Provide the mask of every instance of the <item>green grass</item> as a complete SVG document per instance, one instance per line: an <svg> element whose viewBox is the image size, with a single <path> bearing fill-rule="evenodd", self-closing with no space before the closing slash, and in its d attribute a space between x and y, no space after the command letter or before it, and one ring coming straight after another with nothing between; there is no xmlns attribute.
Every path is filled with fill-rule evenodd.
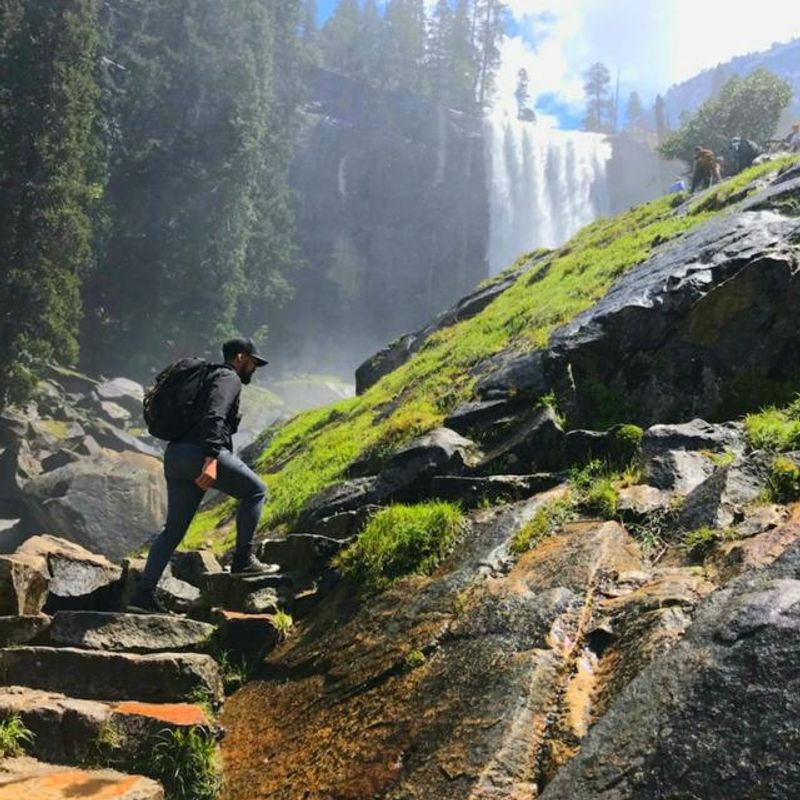
<svg viewBox="0 0 800 800"><path fill-rule="evenodd" d="M293 525L306 502L321 490L343 478L349 465L364 455L374 456L375 468L395 447L439 425L459 403L472 399L484 361L501 352L520 354L545 347L554 330L597 302L621 275L646 260L657 246L691 230L719 213L719 208L756 177L778 169L785 161L751 169L715 189L715 202L703 207L696 205L689 214L675 216L671 195L635 208L615 218L598 220L578 233L562 249L539 255L540 261L478 315L435 333L414 357L370 388L364 395L298 415L280 429L257 462L256 469L266 480L270 493L261 521L262 530ZM224 503L197 516L184 545L192 548L213 537L218 551L233 541L231 526L233 503ZM608 414L610 421L619 421L623 408Z"/></svg>
<svg viewBox="0 0 800 800"><path fill-rule="evenodd" d="M767 489L769 500L778 503L790 503L800 500L800 467L787 457L777 456L772 463L768 479Z"/></svg>
<svg viewBox="0 0 800 800"><path fill-rule="evenodd" d="M465 524L465 516L457 506L442 502L430 502L414 505L396 505L378 512L370 521L357 540L334 559L333 566L354 583L369 593L381 591L403 576L411 574L429 575L453 547Z"/></svg>
<svg viewBox="0 0 800 800"><path fill-rule="evenodd" d="M34 734L24 724L18 715L14 715L0 722L0 758L13 757L24 755L25 747L32 744L34 739Z"/></svg>
<svg viewBox="0 0 800 800"><path fill-rule="evenodd" d="M519 555L533 548L543 540L555 532L566 522L574 516L575 510L571 496L567 496L548 501L537 509L531 519L526 522L515 534L509 547L512 553Z"/></svg>
<svg viewBox="0 0 800 800"><path fill-rule="evenodd" d="M770 406L757 413L746 415L744 422L747 439L751 447L778 452L784 452L800 448L800 397L784 408Z"/></svg>
<svg viewBox="0 0 800 800"><path fill-rule="evenodd" d="M291 615L279 609L272 617L272 625L277 630L282 640L288 637L294 628L294 622Z"/></svg>
<svg viewBox="0 0 800 800"><path fill-rule="evenodd" d="M214 800L221 787L221 770L214 735L202 728L194 726L187 729L165 730L161 732L147 755L135 768L148 777L158 780L164 787L166 800Z"/></svg>
<svg viewBox="0 0 800 800"><path fill-rule="evenodd" d="M688 555L694 558L703 558L717 542L724 540L730 536L725 530L705 526L694 530L686 532L683 536L681 542L681 546Z"/></svg>

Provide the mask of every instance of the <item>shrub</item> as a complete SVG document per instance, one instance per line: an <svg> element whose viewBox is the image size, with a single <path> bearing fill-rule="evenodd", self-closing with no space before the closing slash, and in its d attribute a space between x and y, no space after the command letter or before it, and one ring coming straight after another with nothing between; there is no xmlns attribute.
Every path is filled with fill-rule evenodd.
<svg viewBox="0 0 800 800"><path fill-rule="evenodd" d="M410 574L429 574L452 549L464 525L465 516L457 506L442 502L430 502L416 505L396 505L377 513L370 521L357 540L335 558L333 564L343 575L368 591L380 591L401 577Z"/></svg>
<svg viewBox="0 0 800 800"><path fill-rule="evenodd" d="M744 420L745 430L749 444L756 449L764 449L778 452L791 450L800 448L800 397L783 409L772 406L757 413L747 415Z"/></svg>
<svg viewBox="0 0 800 800"><path fill-rule="evenodd" d="M13 757L23 755L25 746L32 744L35 735L26 727L18 715L14 715L0 722L0 757Z"/></svg>
<svg viewBox="0 0 800 800"><path fill-rule="evenodd" d="M166 730L162 731L144 762L136 766L139 771L163 784L167 800L214 800L221 787L221 774L214 735L201 727L193 726L187 729Z"/></svg>
<svg viewBox="0 0 800 800"><path fill-rule="evenodd" d="M684 534L681 544L685 551L690 555L694 557L700 558L704 557L714 544L725 537L724 532L718 529L706 526L690 531Z"/></svg>
<svg viewBox="0 0 800 800"><path fill-rule="evenodd" d="M774 459L768 479L768 491L771 500L778 503L787 503L800 500L800 467L793 461L788 458L779 456Z"/></svg>

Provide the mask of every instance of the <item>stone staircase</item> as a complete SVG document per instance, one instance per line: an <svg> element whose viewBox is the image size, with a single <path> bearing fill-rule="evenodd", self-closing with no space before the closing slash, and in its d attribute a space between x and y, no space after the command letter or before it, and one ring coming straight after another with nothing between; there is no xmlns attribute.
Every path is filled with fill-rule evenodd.
<svg viewBox="0 0 800 800"><path fill-rule="evenodd" d="M343 543L321 537L295 536L293 541L266 541L259 546L262 557L280 556L282 563L264 576L237 576L223 570L209 554L180 554L158 592L163 603L189 612L187 616L134 614L123 612L141 564L130 560L121 569L71 543L51 537L35 537L13 554L0 557L0 725L17 718L31 736L23 742L26 758L0 758L0 798L122 798L140 800L177 797L149 778L160 777L151 760L154 750L178 745L194 735L213 748L223 732L214 719L225 698L225 688L239 685L226 674L232 665L255 664L284 638L294 616L303 616L334 581L326 562Z"/></svg>

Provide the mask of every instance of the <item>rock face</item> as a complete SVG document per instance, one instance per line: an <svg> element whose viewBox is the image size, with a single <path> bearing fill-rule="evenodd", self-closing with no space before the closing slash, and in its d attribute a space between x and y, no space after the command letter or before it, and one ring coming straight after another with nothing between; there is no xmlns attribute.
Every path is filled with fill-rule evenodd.
<svg viewBox="0 0 800 800"><path fill-rule="evenodd" d="M704 797L713 800L753 795L754 788L775 800L789 800L800 793L800 765L787 755L795 747L800 699L791 655L800 644L800 623L796 611L800 598L800 546L796 545L773 565L754 575L747 575L714 595L701 610L686 636L671 652L647 669L623 691L604 718L594 727L578 754L556 777L543 794L543 800L579 800L672 797Z"/></svg>

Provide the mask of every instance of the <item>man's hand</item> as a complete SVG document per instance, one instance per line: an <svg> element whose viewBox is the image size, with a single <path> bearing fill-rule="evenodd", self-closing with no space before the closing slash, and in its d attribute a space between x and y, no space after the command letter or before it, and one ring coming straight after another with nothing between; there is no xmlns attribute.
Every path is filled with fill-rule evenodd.
<svg viewBox="0 0 800 800"><path fill-rule="evenodd" d="M215 483L217 478L217 458L207 457L201 472L195 480L196 485L205 491L212 487Z"/></svg>

